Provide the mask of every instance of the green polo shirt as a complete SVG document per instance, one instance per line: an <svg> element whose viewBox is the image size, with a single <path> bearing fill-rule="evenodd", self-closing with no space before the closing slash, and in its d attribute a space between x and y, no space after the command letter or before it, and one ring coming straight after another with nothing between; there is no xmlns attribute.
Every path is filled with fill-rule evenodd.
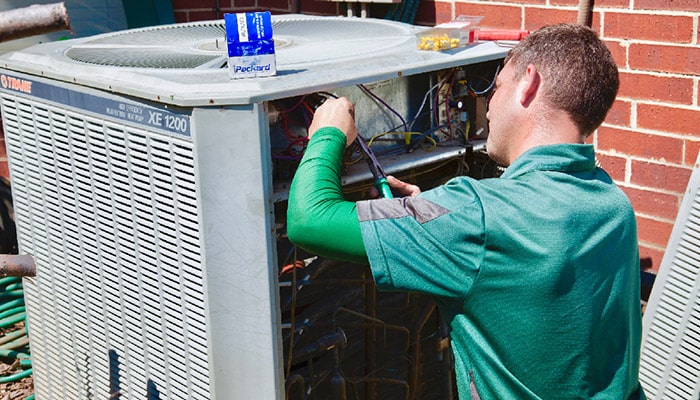
<svg viewBox="0 0 700 400"><path fill-rule="evenodd" d="M537 147L520 156L499 179L475 180L464 176L413 198L382 199L350 203L338 198L340 178L313 177L324 182L308 189L323 198L321 213L304 227L307 233L317 227L323 232L304 244L312 247L322 241L321 250L332 257L338 236L327 230L343 224L345 237L337 255L347 258L347 248L358 258L356 222L347 217L356 212L364 245L378 289L415 291L433 295L450 325L460 399L509 399L594 398L607 399L645 398L637 382L641 325L638 251L635 217L628 199L603 171L595 166L593 146L570 144ZM309 143L316 174L325 175L317 168L340 163L342 132L328 128ZM290 210L298 210L319 203L317 199L298 204L307 194L299 186L290 192ZM299 167L300 183L311 184L304 167ZM288 218L304 217L291 211ZM293 241L305 235L291 234Z"/></svg>

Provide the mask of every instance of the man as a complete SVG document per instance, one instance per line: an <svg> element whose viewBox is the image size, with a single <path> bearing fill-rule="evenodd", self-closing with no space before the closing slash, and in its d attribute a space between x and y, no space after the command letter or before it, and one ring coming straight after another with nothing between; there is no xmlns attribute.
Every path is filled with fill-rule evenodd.
<svg viewBox="0 0 700 400"><path fill-rule="evenodd" d="M564 24L544 28L531 34L508 54L490 100L488 156L508 168L500 178L477 180L466 177L454 178L445 185L421 193L419 188L391 178L390 183L396 191L409 197L348 202L342 198L340 172L343 149L356 138L353 105L346 99L329 100L319 108L309 129L310 143L290 189L287 232L291 241L319 255L369 263L378 289L415 291L432 294L449 324L460 399L634 399L645 398L638 381L641 320L638 247L635 217L628 199L605 172L595 166L594 147L583 142L602 122L618 91L618 72L609 51L590 28Z"/></svg>

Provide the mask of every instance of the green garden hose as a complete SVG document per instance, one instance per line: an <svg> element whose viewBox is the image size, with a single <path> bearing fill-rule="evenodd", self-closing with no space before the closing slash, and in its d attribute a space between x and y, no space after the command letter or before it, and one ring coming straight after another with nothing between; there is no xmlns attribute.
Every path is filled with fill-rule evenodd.
<svg viewBox="0 0 700 400"><path fill-rule="evenodd" d="M14 360L11 365L19 367L21 371L8 375L0 376L0 383L11 383L32 375L32 368L31 359L29 353L29 341L26 326L26 314L22 282L20 277L5 277L0 279L0 328L5 329L9 329L0 338L0 358ZM34 400L34 394L31 394L26 400ZM13 326L23 322L22 326L12 329Z"/></svg>

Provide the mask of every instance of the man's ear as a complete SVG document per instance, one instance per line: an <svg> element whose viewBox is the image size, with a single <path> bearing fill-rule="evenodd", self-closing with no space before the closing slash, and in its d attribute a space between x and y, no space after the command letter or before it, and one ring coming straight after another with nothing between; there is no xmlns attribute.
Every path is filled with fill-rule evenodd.
<svg viewBox="0 0 700 400"><path fill-rule="evenodd" d="M541 77L538 70L534 65L530 64L527 67L521 86L520 97L519 101L523 107L528 107L535 98L541 86Z"/></svg>

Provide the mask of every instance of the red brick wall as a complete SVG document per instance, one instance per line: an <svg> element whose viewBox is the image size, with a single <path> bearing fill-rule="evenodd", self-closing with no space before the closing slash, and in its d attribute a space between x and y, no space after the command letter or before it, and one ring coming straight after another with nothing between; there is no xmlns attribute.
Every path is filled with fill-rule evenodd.
<svg viewBox="0 0 700 400"><path fill-rule="evenodd" d="M274 14L289 13L297 13L323 15L346 15L345 3L332 1L314 0L173 0L172 4L176 22L187 22L223 18L223 13L247 11L270 11Z"/></svg>
<svg viewBox="0 0 700 400"><path fill-rule="evenodd" d="M693 167L697 159L700 148L700 109L698 85L700 78L700 46L698 42L698 20L700 16L700 2L693 0L633 0L634 7L606 7L606 2L602 1L595 23L596 28L614 52L621 73L621 87L614 110L594 138L603 166L610 171L631 199L637 214L641 255L652 260L652 269L657 269L667 243Z"/></svg>

